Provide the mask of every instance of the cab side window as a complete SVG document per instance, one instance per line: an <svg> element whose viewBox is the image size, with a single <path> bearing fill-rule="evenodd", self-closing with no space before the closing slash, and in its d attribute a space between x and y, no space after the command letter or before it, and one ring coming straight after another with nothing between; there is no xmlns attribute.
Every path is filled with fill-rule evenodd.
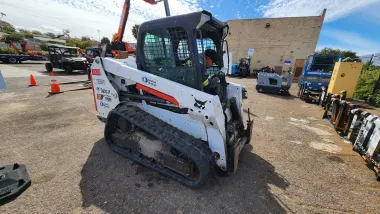
<svg viewBox="0 0 380 214"><path fill-rule="evenodd" d="M194 67L189 59L190 55L188 44L188 38L187 33L182 27L177 27L175 28L167 28L151 30L146 31L143 35L143 54L146 72L148 72L167 79L195 88L196 84L195 79Z"/></svg>

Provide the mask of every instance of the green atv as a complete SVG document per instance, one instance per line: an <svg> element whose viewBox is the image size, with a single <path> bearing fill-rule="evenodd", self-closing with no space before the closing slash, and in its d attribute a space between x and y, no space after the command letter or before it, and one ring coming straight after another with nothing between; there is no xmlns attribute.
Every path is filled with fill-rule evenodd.
<svg viewBox="0 0 380 214"><path fill-rule="evenodd" d="M54 68L58 69L62 69L64 70L66 74L70 74L75 70L82 70L86 72L89 77L90 73L90 66L86 58L82 57L79 56L78 52L79 48L66 46L55 44L50 44L52 45L48 45L48 58L50 62L46 63L45 67L48 72L52 72Z"/></svg>

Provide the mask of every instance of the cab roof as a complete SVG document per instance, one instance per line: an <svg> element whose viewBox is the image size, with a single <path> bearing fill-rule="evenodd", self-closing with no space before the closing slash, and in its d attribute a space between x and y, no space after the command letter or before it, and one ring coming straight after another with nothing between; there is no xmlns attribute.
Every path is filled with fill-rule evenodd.
<svg viewBox="0 0 380 214"><path fill-rule="evenodd" d="M54 47L58 48L62 48L73 49L80 49L78 47L68 46L57 44L49 44L46 46L56 48Z"/></svg>
<svg viewBox="0 0 380 214"><path fill-rule="evenodd" d="M226 24L214 18L210 12L204 10L202 11L196 12L182 15L172 16L162 18L149 21L145 22L140 25L139 32L143 32L147 30L157 28L178 27L180 26L185 28L186 29L194 29L199 27L201 27L197 25L201 25L205 22L204 18L209 16L209 20L205 20L209 23L211 23L218 28L223 28Z"/></svg>

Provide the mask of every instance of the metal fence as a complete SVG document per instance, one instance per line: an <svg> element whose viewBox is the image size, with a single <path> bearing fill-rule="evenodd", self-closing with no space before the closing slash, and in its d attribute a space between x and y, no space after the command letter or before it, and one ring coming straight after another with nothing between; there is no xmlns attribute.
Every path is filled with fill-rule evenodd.
<svg viewBox="0 0 380 214"><path fill-rule="evenodd" d="M380 53L374 53L376 54L372 54L360 56L360 60L361 59L363 63L372 62L373 67L374 66L379 66L380 68Z"/></svg>

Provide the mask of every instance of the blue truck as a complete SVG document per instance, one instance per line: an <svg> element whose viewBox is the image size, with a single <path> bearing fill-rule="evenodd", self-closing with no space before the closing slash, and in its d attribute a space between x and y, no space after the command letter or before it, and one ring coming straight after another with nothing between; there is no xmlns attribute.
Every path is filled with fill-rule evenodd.
<svg viewBox="0 0 380 214"><path fill-rule="evenodd" d="M303 71L301 75L298 80L299 91L298 95L300 99L314 103L315 102L319 102L320 96L323 90L327 89L334 69L335 63L342 60L342 56L320 55L310 55L307 59L304 66Z"/></svg>

